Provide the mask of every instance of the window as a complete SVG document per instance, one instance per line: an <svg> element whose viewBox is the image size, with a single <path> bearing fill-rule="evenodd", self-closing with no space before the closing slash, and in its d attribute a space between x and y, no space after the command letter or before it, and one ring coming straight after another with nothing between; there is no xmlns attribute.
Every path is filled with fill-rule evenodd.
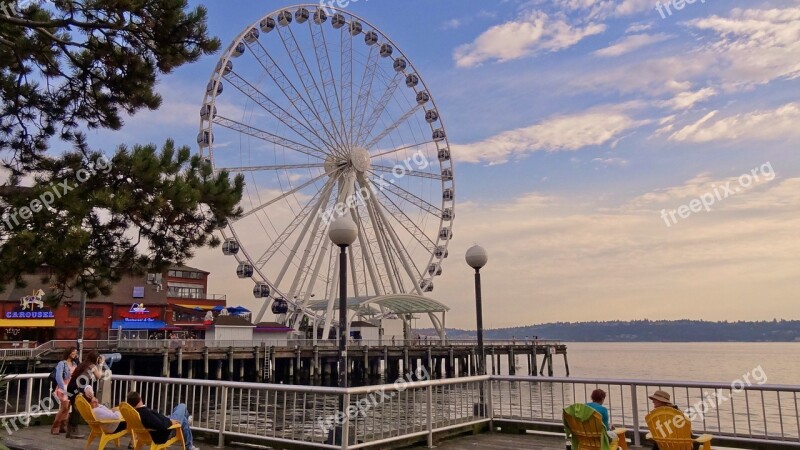
<svg viewBox="0 0 800 450"><path fill-rule="evenodd" d="M205 293L202 287L195 288L185 287L176 287L172 286L168 288L168 296L172 297L187 298L196 298L200 299L205 298Z"/></svg>
<svg viewBox="0 0 800 450"><path fill-rule="evenodd" d="M199 272L173 270L168 271L168 276L177 278L196 279L203 279L203 273Z"/></svg>

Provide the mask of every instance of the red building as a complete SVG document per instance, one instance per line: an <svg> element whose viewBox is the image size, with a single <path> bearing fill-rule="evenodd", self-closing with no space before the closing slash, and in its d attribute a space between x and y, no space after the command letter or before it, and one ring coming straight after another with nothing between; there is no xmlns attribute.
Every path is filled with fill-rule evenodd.
<svg viewBox="0 0 800 450"><path fill-rule="evenodd" d="M185 266L175 266L163 274L149 274L145 276L126 276L114 286L112 293L87 300L85 313L84 338L88 340L103 340L122 332L124 338L147 338L156 332L185 331L203 330L209 312L218 311L226 306L224 296L207 294L209 272ZM75 292L68 294L55 309L44 304L44 298L51 288L48 282L48 268L42 267L39 273L26 276L27 288L8 286L0 295L0 340L17 341L27 340L40 343L52 340L77 340L80 319L80 294Z"/></svg>

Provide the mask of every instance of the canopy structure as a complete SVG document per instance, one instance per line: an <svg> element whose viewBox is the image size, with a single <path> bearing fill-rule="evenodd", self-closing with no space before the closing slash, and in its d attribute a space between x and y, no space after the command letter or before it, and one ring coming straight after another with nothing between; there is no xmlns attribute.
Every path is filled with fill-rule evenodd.
<svg viewBox="0 0 800 450"><path fill-rule="evenodd" d="M451 309L439 301L427 297L411 294L389 294L377 296L365 296L348 298L347 306L353 313L348 320L348 325L357 316L376 315L382 312L394 314L405 317L415 314L428 314L440 338L444 339L445 321L446 312ZM325 311L330 303L326 300L319 300L308 303L309 309L317 311ZM330 323L331 318L326 316L326 325ZM435 314L441 312L441 320ZM327 337L327 329L322 333ZM376 310L373 306L379 307L380 311ZM329 316L332 311L328 311Z"/></svg>

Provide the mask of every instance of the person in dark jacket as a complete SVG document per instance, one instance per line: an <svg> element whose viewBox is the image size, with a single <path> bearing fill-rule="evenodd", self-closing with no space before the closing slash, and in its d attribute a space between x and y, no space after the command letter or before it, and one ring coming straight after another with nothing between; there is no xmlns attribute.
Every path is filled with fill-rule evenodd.
<svg viewBox="0 0 800 450"><path fill-rule="evenodd" d="M199 450L199 448L194 446L190 424L190 418L186 404L181 403L176 406L169 417L165 416L160 413L145 406L139 393L133 391L128 393L126 399L127 403L134 407L140 415L142 425L149 430L154 443L159 444L163 444L174 435L174 430L169 429L173 424L177 423L181 425L185 442L185 450Z"/></svg>
<svg viewBox="0 0 800 450"><path fill-rule="evenodd" d="M90 351L87 355L85 360L78 365L72 372L70 379L66 386L67 390L66 394L69 398L72 409L69 416L66 437L73 439L81 439L87 436L78 433L78 429L80 414L75 405L75 401L78 394L83 394L87 386L89 386L95 381L103 377L104 358L97 351Z"/></svg>

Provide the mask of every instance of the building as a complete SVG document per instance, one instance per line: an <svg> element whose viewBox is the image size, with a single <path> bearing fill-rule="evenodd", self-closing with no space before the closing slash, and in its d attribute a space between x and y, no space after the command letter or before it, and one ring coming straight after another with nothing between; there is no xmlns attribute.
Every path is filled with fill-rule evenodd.
<svg viewBox="0 0 800 450"><path fill-rule="evenodd" d="M200 338L213 319L214 315L227 306L225 296L207 293L209 272L185 266L175 266L163 274L131 275L125 276L115 284L111 293L87 300L85 314L84 336L85 340L102 340L110 338L145 339L152 337L167 337L169 333L179 333L185 336ZM23 288L8 286L0 295L0 339L8 341L28 341L42 343L51 340L77 340L80 320L80 293L69 291L57 307L53 308L45 304L46 294L53 289L48 283L49 273L47 267L43 266L38 273L25 276L27 287Z"/></svg>

